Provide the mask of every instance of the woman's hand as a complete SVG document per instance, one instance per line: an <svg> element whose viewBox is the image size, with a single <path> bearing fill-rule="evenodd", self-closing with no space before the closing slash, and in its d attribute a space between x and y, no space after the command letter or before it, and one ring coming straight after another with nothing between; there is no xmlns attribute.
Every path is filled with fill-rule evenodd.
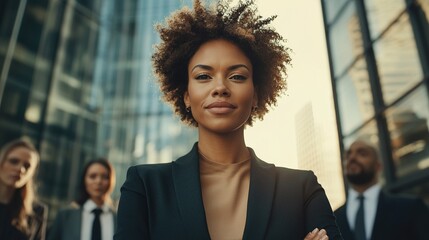
<svg viewBox="0 0 429 240"><path fill-rule="evenodd" d="M322 229L320 230L317 228L316 227L313 231L307 234L304 240L329 240L329 236L328 238L327 234L326 230Z"/></svg>

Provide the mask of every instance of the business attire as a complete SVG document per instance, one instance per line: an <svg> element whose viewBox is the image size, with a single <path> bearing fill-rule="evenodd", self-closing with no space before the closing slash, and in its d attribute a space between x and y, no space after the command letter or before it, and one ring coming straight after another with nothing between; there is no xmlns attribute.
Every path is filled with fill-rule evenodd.
<svg viewBox="0 0 429 240"><path fill-rule="evenodd" d="M171 163L133 166L129 168L126 180L121 189L121 196L118 209L118 225L114 240L153 239L211 239L203 197L212 194L201 190L200 159L197 142L191 151L184 156ZM326 230L330 240L342 239L329 203L323 189L312 172L276 167L261 160L254 155L250 160L250 172L247 202L243 234L240 239L302 239L315 228L322 228ZM211 228L216 229L216 218L214 222L210 222ZM211 221L216 213L212 211L209 217ZM204 180L203 184L210 184ZM239 226L241 221L236 221Z"/></svg>
<svg viewBox="0 0 429 240"><path fill-rule="evenodd" d="M0 203L0 240L44 240L46 233L47 219L48 209L46 205L40 202L33 202L33 214L28 217L28 231L24 232L20 230L13 226L11 222L12 220L10 210L11 210L9 205L3 204Z"/></svg>
<svg viewBox="0 0 429 240"><path fill-rule="evenodd" d="M417 198L411 198L388 195L381 190L381 186L377 184L368 189L362 194L364 199L364 222L366 237L369 240L382 240L386 239L393 240L402 240L406 239L421 240L429 240L429 235L426 233L429 225L429 210L422 200ZM358 193L352 189L349 188L347 202L334 212L337 219L337 223L345 240L355 240L354 230L355 228L355 217L358 210Z"/></svg>
<svg viewBox="0 0 429 240"><path fill-rule="evenodd" d="M87 200L81 207L77 206L73 206L59 211L53 224L48 233L48 240L87 240L91 239L92 225L95 217L92 211L99 207L91 200ZM116 213L110 205L104 204L101 208L100 220L101 226L101 240L112 240L116 224Z"/></svg>

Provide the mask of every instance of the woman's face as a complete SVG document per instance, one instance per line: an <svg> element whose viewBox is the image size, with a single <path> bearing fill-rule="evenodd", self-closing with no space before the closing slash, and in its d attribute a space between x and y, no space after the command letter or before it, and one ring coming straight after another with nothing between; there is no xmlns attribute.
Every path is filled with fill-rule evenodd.
<svg viewBox="0 0 429 240"><path fill-rule="evenodd" d="M7 187L14 188L20 188L26 184L33 176L35 172L37 166L38 160L37 154L25 147L16 147L9 152L5 157L4 161L0 164L0 183Z"/></svg>
<svg viewBox="0 0 429 240"><path fill-rule="evenodd" d="M200 46L198 50L190 60L188 67L188 86L187 91L184 96L184 100L187 107L191 107L192 114L197 123L200 130L203 129L219 133L226 133L231 132L243 127L251 113L252 107L257 105L257 98L253 83L253 67L250 61L242 51L234 44L228 41L221 39L209 41Z"/></svg>
<svg viewBox="0 0 429 240"><path fill-rule="evenodd" d="M104 201L108 195L108 191L110 187L110 177L109 170L103 165L98 163L94 163L88 167L87 171L85 175L85 186L90 198L94 200L100 200Z"/></svg>

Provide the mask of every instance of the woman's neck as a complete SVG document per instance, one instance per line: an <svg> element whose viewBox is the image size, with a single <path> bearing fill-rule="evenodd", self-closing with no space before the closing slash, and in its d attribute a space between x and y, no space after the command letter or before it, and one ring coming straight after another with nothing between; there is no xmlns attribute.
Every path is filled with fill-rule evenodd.
<svg viewBox="0 0 429 240"><path fill-rule="evenodd" d="M198 147L200 152L207 158L211 161L217 162L223 164L227 164L240 162L250 158L250 153L245 144L244 135L242 130L237 132L228 134L212 134L205 132L199 131L199 138Z"/></svg>
<svg viewBox="0 0 429 240"><path fill-rule="evenodd" d="M13 195L15 192L15 188L8 187L0 184L0 203L6 204L10 203L11 199L12 199Z"/></svg>
<svg viewBox="0 0 429 240"><path fill-rule="evenodd" d="M103 197L101 198L91 198L91 200L98 206L96 207L101 207L103 206L105 202L105 198Z"/></svg>

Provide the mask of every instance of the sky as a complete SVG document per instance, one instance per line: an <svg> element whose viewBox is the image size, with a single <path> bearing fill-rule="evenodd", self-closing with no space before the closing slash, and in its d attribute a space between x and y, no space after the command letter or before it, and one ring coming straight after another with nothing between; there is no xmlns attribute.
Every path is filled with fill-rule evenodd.
<svg viewBox="0 0 429 240"><path fill-rule="evenodd" d="M297 168L297 160L295 126L295 115L306 103L312 103L316 119L334 118L332 93L322 13L320 0L256 0L260 14L265 17L273 15L278 15L273 24L274 28L287 40L286 46L292 49L292 66L288 71L287 85L289 90L278 100L278 104L265 116L263 121L256 121L253 127L248 127L245 132L246 144L254 149L258 156L262 159L280 166Z"/></svg>

